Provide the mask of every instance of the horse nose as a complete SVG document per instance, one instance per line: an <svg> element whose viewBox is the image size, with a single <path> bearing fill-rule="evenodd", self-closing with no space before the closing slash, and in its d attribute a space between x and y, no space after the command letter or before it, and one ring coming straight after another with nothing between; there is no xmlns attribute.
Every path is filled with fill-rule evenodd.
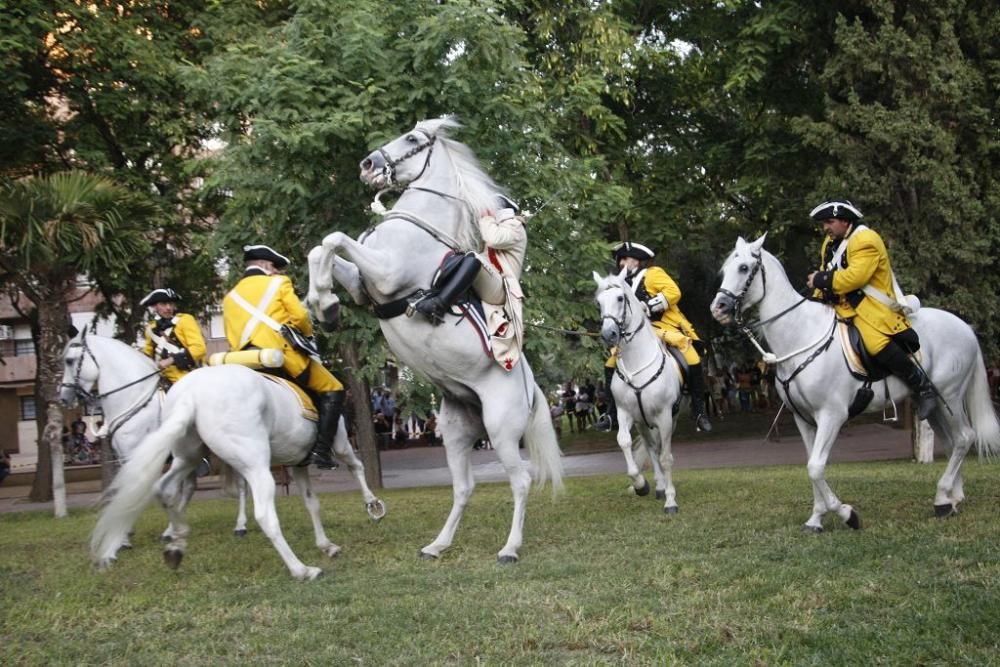
<svg viewBox="0 0 1000 667"><path fill-rule="evenodd" d="M360 166L361 170L366 172L384 168L385 164L384 158L378 151L374 151L361 161Z"/></svg>
<svg viewBox="0 0 1000 667"><path fill-rule="evenodd" d="M710 307L711 312L714 318L718 320L727 317L730 313L733 307L733 303L731 298L723 294L718 294L714 300Z"/></svg>
<svg viewBox="0 0 1000 667"><path fill-rule="evenodd" d="M612 346L618 343L619 334L616 327L611 326L602 326L601 336L606 345Z"/></svg>

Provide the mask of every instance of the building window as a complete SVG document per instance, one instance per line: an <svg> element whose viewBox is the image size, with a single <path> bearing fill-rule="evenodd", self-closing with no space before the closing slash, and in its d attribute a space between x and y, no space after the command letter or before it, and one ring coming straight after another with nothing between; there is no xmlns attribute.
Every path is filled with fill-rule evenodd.
<svg viewBox="0 0 1000 667"><path fill-rule="evenodd" d="M37 416L36 404L34 396L20 396L20 421L32 421L36 420Z"/></svg>
<svg viewBox="0 0 1000 667"><path fill-rule="evenodd" d="M29 339L15 339L15 345L14 356L23 356L34 355L35 353L34 343L32 339L28 338Z"/></svg>

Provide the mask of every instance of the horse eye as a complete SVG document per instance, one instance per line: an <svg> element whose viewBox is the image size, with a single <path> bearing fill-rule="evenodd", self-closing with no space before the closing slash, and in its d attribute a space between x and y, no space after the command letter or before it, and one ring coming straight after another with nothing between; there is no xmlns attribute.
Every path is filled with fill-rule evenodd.
<svg viewBox="0 0 1000 667"><path fill-rule="evenodd" d="M416 143L417 139L415 135L411 133L406 136L406 140L412 143Z"/></svg>
<svg viewBox="0 0 1000 667"><path fill-rule="evenodd" d="M742 273L746 273L749 269L748 265L746 264L741 264L738 270Z"/></svg>
<svg viewBox="0 0 1000 667"><path fill-rule="evenodd" d="M617 300L619 303L624 301L624 297L620 295L617 298Z"/></svg>

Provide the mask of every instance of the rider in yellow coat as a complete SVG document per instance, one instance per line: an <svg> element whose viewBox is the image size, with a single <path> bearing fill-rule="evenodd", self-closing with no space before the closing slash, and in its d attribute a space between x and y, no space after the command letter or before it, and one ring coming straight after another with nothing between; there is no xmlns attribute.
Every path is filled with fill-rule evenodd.
<svg viewBox="0 0 1000 667"><path fill-rule="evenodd" d="M692 325L680 310L678 305L681 298L681 291L677 284L661 267L648 265L655 255L651 249L639 243L624 242L617 245L614 250L614 257L619 269L627 269L626 282L631 285L636 295L645 305L657 335L668 345L680 350L688 364L688 385L691 398L692 414L699 429L708 433L713 427L705 414L704 400L705 386L699 352L696 348L703 346Z"/></svg>
<svg viewBox="0 0 1000 667"><path fill-rule="evenodd" d="M919 350L919 340L908 319L897 304L892 270L885 244L877 232L860 224L862 213L848 200L832 200L815 207L809 216L821 224L826 235L821 250L821 270L811 273L806 281L815 291L815 296L833 304L838 316L855 324L870 355L889 371L904 380L918 398L917 412L920 419L926 419L936 405L935 394L927 376L909 355Z"/></svg>
<svg viewBox="0 0 1000 667"><path fill-rule="evenodd" d="M282 327L293 328L306 337L312 337L313 329L308 312L295 293L290 279L278 272L289 264L289 260L266 245L244 246L244 260L247 266L242 278L223 300L223 317L226 336L233 351L255 348L264 349L281 349L284 355L283 370L286 377L314 395L319 418L317 441L312 453L312 462L322 469L337 466L330 455L344 403L344 387L319 361L296 346L290 332Z"/></svg>
<svg viewBox="0 0 1000 667"><path fill-rule="evenodd" d="M160 288L152 291L140 301L140 307L150 307L155 313L155 317L148 322L145 331L144 353L153 359L162 371L161 375L170 386L200 364L206 353L206 346L200 327L194 317L188 314L177 312L177 303L182 298L171 288Z"/></svg>

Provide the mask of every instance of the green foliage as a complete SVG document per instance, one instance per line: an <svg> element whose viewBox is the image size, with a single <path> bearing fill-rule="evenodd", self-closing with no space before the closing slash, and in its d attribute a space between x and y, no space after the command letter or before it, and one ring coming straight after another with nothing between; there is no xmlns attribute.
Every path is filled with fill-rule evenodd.
<svg viewBox="0 0 1000 667"><path fill-rule="evenodd" d="M823 116L800 120L796 127L808 145L816 147L829 158L816 188L817 193L852 193L872 224L886 239L903 288L918 293L924 304L946 308L973 323L989 355L997 355L1000 307L991 296L1000 288L1000 274L991 268L1000 243L994 212L1000 201L995 169L997 118L996 35L987 28L1000 26L1000 8L954 0L946 2L870 3L861 11L839 15L831 28L836 44L819 77L826 95Z"/></svg>
<svg viewBox="0 0 1000 667"><path fill-rule="evenodd" d="M46 288L60 289L67 280L74 280L78 274L99 274L124 268L134 256L143 254L148 248L142 233L144 221L155 216L156 209L145 200L105 178L77 171L25 179L7 184L0 195L0 266L17 276L17 283L32 286L45 286L36 293L52 296Z"/></svg>

